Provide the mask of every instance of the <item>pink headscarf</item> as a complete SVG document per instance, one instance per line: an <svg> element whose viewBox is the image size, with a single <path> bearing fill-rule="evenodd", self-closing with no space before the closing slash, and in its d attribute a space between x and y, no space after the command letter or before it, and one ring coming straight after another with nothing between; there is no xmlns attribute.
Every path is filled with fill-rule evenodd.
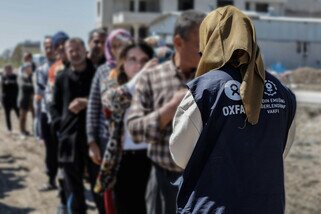
<svg viewBox="0 0 321 214"><path fill-rule="evenodd" d="M116 65L116 58L117 57L113 56L111 49L112 49L112 41L116 38L124 42L128 42L132 41L133 38L132 37L128 31L124 29L114 29L116 30L112 30L111 32L108 36L105 43L105 54L108 66L113 69Z"/></svg>

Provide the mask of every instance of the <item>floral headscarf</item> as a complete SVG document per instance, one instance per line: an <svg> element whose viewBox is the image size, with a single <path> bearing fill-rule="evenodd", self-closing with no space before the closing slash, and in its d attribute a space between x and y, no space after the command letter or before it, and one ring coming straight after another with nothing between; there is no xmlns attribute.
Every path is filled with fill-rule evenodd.
<svg viewBox="0 0 321 214"><path fill-rule="evenodd" d="M105 43L105 54L108 66L113 69L116 65L116 55L115 57L112 53L112 41L116 38L124 42L125 43L129 43L131 42L133 38L132 37L128 31L124 29L116 29L112 31L111 32L108 36Z"/></svg>

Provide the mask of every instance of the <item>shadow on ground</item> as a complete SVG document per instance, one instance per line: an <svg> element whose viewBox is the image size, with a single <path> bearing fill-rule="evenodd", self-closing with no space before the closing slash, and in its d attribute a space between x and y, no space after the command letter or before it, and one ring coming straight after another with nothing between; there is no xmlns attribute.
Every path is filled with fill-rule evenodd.
<svg viewBox="0 0 321 214"><path fill-rule="evenodd" d="M24 181L24 176L18 176L19 172L24 171L24 172L29 171L29 169L24 167L13 168L11 167L2 166L0 165L0 199L4 199L8 194L10 192L14 190L25 188ZM0 156L0 164L7 163L9 164L13 162L15 162L15 158L9 155L3 155L5 156ZM1 205L0 207L0 213L8 213L6 212L2 212Z"/></svg>
<svg viewBox="0 0 321 214"><path fill-rule="evenodd" d="M4 204L0 202L0 213L7 214L27 214L33 211L35 210L31 208L20 208L14 207L7 205Z"/></svg>

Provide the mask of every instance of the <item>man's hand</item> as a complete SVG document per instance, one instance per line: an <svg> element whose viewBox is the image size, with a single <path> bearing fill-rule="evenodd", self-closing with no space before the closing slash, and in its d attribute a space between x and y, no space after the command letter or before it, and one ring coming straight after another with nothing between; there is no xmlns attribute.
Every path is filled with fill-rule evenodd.
<svg viewBox="0 0 321 214"><path fill-rule="evenodd" d="M181 89L177 91L176 91L170 101L160 108L159 112L160 114L160 128L162 129L166 127L172 120L176 112L176 110L178 106L186 94L188 90L186 89Z"/></svg>
<svg viewBox="0 0 321 214"><path fill-rule="evenodd" d="M170 102L175 110L175 112L177 108L180 103L186 94L188 90L184 88L185 89L181 89L175 92L173 96L170 101Z"/></svg>
<svg viewBox="0 0 321 214"><path fill-rule="evenodd" d="M85 98L75 98L70 104L68 108L70 111L76 114L77 114L81 111L87 107L88 100Z"/></svg>
<svg viewBox="0 0 321 214"><path fill-rule="evenodd" d="M94 163L98 165L100 165L102 161L100 151L100 149L96 143L96 142L93 141L89 143L89 156Z"/></svg>

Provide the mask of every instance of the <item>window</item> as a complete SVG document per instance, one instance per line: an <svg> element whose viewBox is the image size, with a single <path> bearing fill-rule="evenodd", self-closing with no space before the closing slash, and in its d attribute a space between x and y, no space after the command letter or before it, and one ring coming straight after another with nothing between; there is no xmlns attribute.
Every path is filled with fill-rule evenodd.
<svg viewBox="0 0 321 214"><path fill-rule="evenodd" d="M134 1L130 1L129 11L134 12L135 8L134 9L135 5L134 7Z"/></svg>
<svg viewBox="0 0 321 214"><path fill-rule="evenodd" d="M146 1L139 1L139 12L146 12L147 8L146 5Z"/></svg>
<svg viewBox="0 0 321 214"><path fill-rule="evenodd" d="M268 12L268 7L270 6L266 3L257 3L256 6L256 11L259 12Z"/></svg>
<svg viewBox="0 0 321 214"><path fill-rule="evenodd" d="M249 11L250 9L251 11L250 6L250 2L245 2L245 10Z"/></svg>
<svg viewBox="0 0 321 214"><path fill-rule="evenodd" d="M101 2L97 2L97 17L100 17L101 16L100 12L101 14Z"/></svg>
<svg viewBox="0 0 321 214"><path fill-rule="evenodd" d="M234 5L234 1L232 0L217 0L217 7L222 7L228 5Z"/></svg>
<svg viewBox="0 0 321 214"><path fill-rule="evenodd" d="M130 27L129 32L130 30L130 35L135 35L135 31L133 27Z"/></svg>
<svg viewBox="0 0 321 214"><path fill-rule="evenodd" d="M191 9L195 8L194 7L194 0L178 0L178 10L181 11Z"/></svg>
<svg viewBox="0 0 321 214"><path fill-rule="evenodd" d="M147 28L143 26L139 28L139 38L145 38L148 34Z"/></svg>

